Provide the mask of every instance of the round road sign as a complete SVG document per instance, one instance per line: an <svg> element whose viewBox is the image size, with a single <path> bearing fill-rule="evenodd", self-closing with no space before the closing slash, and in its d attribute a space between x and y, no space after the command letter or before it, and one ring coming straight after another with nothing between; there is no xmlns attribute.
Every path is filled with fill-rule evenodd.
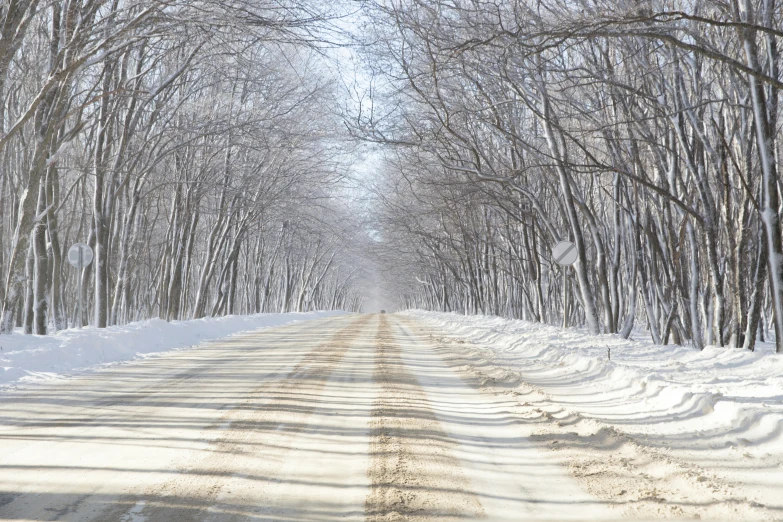
<svg viewBox="0 0 783 522"><path fill-rule="evenodd" d="M93 251L89 245L81 243L76 243L69 249L67 257L70 264L76 268L81 269L89 265L93 259Z"/></svg>
<svg viewBox="0 0 783 522"><path fill-rule="evenodd" d="M569 241L560 241L553 247L552 252L553 258L555 262L563 266L571 266L576 262L578 257L575 245Z"/></svg>

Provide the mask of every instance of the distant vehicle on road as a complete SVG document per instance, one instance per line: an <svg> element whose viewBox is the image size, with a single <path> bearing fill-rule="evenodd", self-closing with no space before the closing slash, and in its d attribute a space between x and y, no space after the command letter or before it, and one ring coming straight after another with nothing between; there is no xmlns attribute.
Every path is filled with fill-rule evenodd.
<svg viewBox="0 0 783 522"><path fill-rule="evenodd" d="M383 309L381 310L380 311L381 314L385 314L386 312L387 311Z"/></svg>

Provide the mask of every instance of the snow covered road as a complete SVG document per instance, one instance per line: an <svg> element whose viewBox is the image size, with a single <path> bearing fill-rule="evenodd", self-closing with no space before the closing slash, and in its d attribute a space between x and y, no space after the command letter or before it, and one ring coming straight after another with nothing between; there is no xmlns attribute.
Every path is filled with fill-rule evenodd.
<svg viewBox="0 0 783 522"><path fill-rule="evenodd" d="M715 495L697 479L679 484L629 458L629 473L644 473L653 492L632 489L635 483L621 475L597 477L598 487L585 488L585 477L551 445L565 443L587 459L621 448L607 448L600 434L563 431L569 421L537 408L535 393L526 394L485 373L450 344L437 342L423 322L395 315L347 315L314 320L210 342L199 349L177 352L1 395L0 406L0 520L147 521L188 521L471 520L547 520L706 515L715 519L759 514Z"/></svg>

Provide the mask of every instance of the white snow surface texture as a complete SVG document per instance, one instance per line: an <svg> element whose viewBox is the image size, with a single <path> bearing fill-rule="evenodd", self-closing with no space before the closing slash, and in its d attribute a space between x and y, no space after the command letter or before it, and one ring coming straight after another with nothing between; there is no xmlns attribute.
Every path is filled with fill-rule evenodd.
<svg viewBox="0 0 783 522"><path fill-rule="evenodd" d="M261 328L279 326L293 322L343 314L344 312L322 312L240 315L169 322L159 319L148 320L100 329L92 327L64 330L48 336L25 335L18 331L8 335L0 335L0 387L6 387L11 384L37 382L58 378L76 371L82 371L112 363L117 363L176 349L188 348L203 342Z"/></svg>
<svg viewBox="0 0 783 522"><path fill-rule="evenodd" d="M783 504L781 489L783 482L783 355L774 353L773 345L761 343L755 353L735 348L708 347L703 350L674 345L660 346L649 342L626 340L616 335L593 336L578 328L567 329L523 321L487 316L473 316L412 310L403 313L429 323L448 335L469 342L475 357L506 368L519 375L522 380L541 389L560 405L585 417L609 424L640 442L713 470L728 479L753 484L759 496L774 504Z"/></svg>

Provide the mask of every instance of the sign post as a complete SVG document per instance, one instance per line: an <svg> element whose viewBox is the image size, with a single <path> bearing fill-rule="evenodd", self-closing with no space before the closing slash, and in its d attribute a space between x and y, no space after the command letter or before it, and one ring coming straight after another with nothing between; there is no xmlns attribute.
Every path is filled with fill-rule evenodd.
<svg viewBox="0 0 783 522"><path fill-rule="evenodd" d="M83 317L83 307L82 284L81 271L93 261L93 251L89 245L82 243L76 243L69 249L67 257L70 264L78 270L77 279L78 309L78 324L80 329L83 325L82 321Z"/></svg>
<svg viewBox="0 0 783 522"><path fill-rule="evenodd" d="M578 260L578 253L575 244L569 241L562 240L558 242L552 249L552 255L555 262L563 267L563 327L568 328L568 306L569 294L568 281L566 267L571 266Z"/></svg>

